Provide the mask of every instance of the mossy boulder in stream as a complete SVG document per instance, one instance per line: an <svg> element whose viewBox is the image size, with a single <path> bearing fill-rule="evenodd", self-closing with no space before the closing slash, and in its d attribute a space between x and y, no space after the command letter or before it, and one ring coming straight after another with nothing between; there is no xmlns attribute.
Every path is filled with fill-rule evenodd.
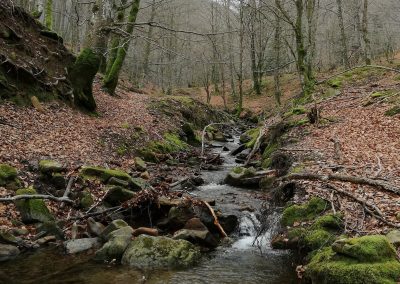
<svg viewBox="0 0 400 284"><path fill-rule="evenodd" d="M313 197L313 198L309 200L306 204L302 205L293 205L289 207L284 210L281 222L283 226L292 226L296 222L304 221L308 221L313 219L323 212L329 207L326 201L322 199L317 197Z"/></svg>
<svg viewBox="0 0 400 284"><path fill-rule="evenodd" d="M307 268L306 275L313 283L324 284L365 284L398 283L400 276L400 264L396 257L396 253L393 247L384 236L367 236L359 238L339 240L332 245L332 247L327 247L315 254Z"/></svg>
<svg viewBox="0 0 400 284"><path fill-rule="evenodd" d="M225 183L226 183L233 186L246 187L258 187L259 185L259 179L254 180L253 177L255 177L256 173L256 169L252 167L248 168L240 167L234 167L228 174L226 178L225 179Z"/></svg>
<svg viewBox="0 0 400 284"><path fill-rule="evenodd" d="M102 248L96 251L95 260L110 261L114 259L120 260L131 240L133 231L135 231L129 226L124 226L117 230L111 232L108 236L108 241L104 244Z"/></svg>
<svg viewBox="0 0 400 284"><path fill-rule="evenodd" d="M17 176L17 170L13 167L6 164L0 164L0 186L2 186L8 189L16 190L20 185L21 184Z"/></svg>
<svg viewBox="0 0 400 284"><path fill-rule="evenodd" d="M54 218L47 207L44 201L39 199L30 199L28 200L19 200L15 202L17 208L21 216L22 222L27 223L44 222L53 221ZM21 189L16 192L17 195L33 195L38 193L32 188L28 188L26 189Z"/></svg>
<svg viewBox="0 0 400 284"><path fill-rule="evenodd" d="M76 106L83 108L89 111L95 111L96 107L96 103L93 96L92 87L94 78L99 68L100 64L100 57L92 50L86 47L81 53L76 60L74 64L69 70L69 79L73 87L74 102Z"/></svg>
<svg viewBox="0 0 400 284"><path fill-rule="evenodd" d="M186 268L195 265L199 260L201 256L199 249L189 242L185 240L175 240L165 237L154 237L145 235L141 235L133 240L129 245L122 258L122 264L127 265L141 269L146 268Z"/></svg>

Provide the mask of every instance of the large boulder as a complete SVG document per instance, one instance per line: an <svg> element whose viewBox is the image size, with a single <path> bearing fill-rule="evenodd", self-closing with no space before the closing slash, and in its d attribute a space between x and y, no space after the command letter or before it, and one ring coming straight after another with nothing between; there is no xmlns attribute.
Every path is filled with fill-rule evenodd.
<svg viewBox="0 0 400 284"><path fill-rule="evenodd" d="M168 213L168 217L165 219L160 221L157 225L158 227L166 229L174 230L182 228L186 223L189 220L195 216L192 208L188 206L183 205L181 206L175 206L171 207Z"/></svg>
<svg viewBox="0 0 400 284"><path fill-rule="evenodd" d="M132 238L133 229L129 226L126 226L111 232L108 236L108 241L104 244L102 248L96 251L95 260L110 261L114 259L121 260L122 256L130 242Z"/></svg>
<svg viewBox="0 0 400 284"><path fill-rule="evenodd" d="M145 235L141 235L133 240L129 245L122 258L122 264L124 264L141 269L146 268L186 268L195 265L199 260L201 256L199 249L189 242L185 240L175 240L165 237L154 237Z"/></svg>
<svg viewBox="0 0 400 284"><path fill-rule="evenodd" d="M12 245L2 244L0 244L0 262L1 262L13 259L14 258L19 255L20 252L18 248Z"/></svg>
<svg viewBox="0 0 400 284"><path fill-rule="evenodd" d="M326 201L322 199L317 197L313 197L306 203L302 205L293 205L288 207L283 211L283 215L281 221L282 225L287 226L292 226L296 222L309 221L314 219L327 209L328 205Z"/></svg>
<svg viewBox="0 0 400 284"><path fill-rule="evenodd" d="M81 239L75 239L64 242L64 246L67 254L74 254L86 251L100 246L100 243L98 238L85 238Z"/></svg>
<svg viewBox="0 0 400 284"><path fill-rule="evenodd" d="M339 240L331 246L318 251L313 257L309 265L307 266L306 275L313 283L330 284L364 284L397 283L400 278L400 264L396 256L396 252L385 236L367 236L359 238Z"/></svg>
<svg viewBox="0 0 400 284"><path fill-rule="evenodd" d="M54 221L54 218L47 207L44 201L40 199L30 199L28 200L19 200L15 202L17 208L21 216L22 222L27 223L43 222ZM26 189L21 189L16 192L17 195L33 195L38 193L32 188L28 188Z"/></svg>
<svg viewBox="0 0 400 284"><path fill-rule="evenodd" d="M198 244L207 247L214 248L218 246L218 242L215 238L208 230L209 229L203 230L198 230L182 229L174 233L173 239L176 240L185 240L190 242L194 244Z"/></svg>
<svg viewBox="0 0 400 284"><path fill-rule="evenodd" d="M0 164L0 187L5 187L8 189L16 190L20 185L20 181L17 177L17 170L13 167L10 166L6 164Z"/></svg>
<svg viewBox="0 0 400 284"><path fill-rule="evenodd" d="M391 230L386 236L390 243L394 245L396 248L400 247L400 230Z"/></svg>

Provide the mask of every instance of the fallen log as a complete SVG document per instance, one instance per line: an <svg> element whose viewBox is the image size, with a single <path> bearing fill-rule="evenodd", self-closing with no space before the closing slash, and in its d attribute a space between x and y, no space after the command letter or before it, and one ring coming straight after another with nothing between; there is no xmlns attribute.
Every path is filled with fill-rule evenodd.
<svg viewBox="0 0 400 284"><path fill-rule="evenodd" d="M329 180L334 181L348 182L356 184L367 185L371 186L378 187L386 191L397 194L400 194L400 187L381 180L379 180L363 177L351 176L335 174L327 175L321 175L309 173L300 173L298 174L291 174L283 178L283 180L317 180L325 182Z"/></svg>
<svg viewBox="0 0 400 284"><path fill-rule="evenodd" d="M135 238L136 237L140 235L144 234L157 237L159 234L158 230L156 229L144 227L140 227L136 229L135 228L132 234Z"/></svg>

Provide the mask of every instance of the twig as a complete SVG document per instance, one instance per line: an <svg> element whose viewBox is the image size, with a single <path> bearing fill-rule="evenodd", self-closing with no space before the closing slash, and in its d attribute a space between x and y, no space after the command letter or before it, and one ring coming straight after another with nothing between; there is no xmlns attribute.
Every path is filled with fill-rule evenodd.
<svg viewBox="0 0 400 284"><path fill-rule="evenodd" d="M87 218L96 216L113 211L117 211L124 208L121 206L116 206L114 207L108 208L98 212L95 212L87 214L80 216L71 217L67 219L67 221L74 220L86 219Z"/></svg>
<svg viewBox="0 0 400 284"><path fill-rule="evenodd" d="M262 137L264 136L265 132L265 131L264 127L262 127L259 132L259 134L255 143L253 147L253 148L248 156L244 165L247 166L249 163L251 159L259 149L261 144Z"/></svg>
<svg viewBox="0 0 400 284"><path fill-rule="evenodd" d="M67 185L66 189L63 195L63 198L68 198L69 193L70 194L72 186L76 178L74 177L70 177L70 178ZM61 208L63 208L65 204L64 202L62 205L61 203Z"/></svg>
<svg viewBox="0 0 400 284"><path fill-rule="evenodd" d="M173 188L190 179L188 178L190 177L185 177L187 178L184 178L168 185L170 186L168 187Z"/></svg>
<svg viewBox="0 0 400 284"><path fill-rule="evenodd" d="M376 158L377 156L378 165L379 169L378 170L374 176L374 178L380 177L379 176L383 170L383 169L380 157L377 155Z"/></svg>

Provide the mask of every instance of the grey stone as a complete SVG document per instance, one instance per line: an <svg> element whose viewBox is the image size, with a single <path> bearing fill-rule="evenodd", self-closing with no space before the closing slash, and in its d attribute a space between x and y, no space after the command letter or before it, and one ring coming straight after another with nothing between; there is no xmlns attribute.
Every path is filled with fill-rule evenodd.
<svg viewBox="0 0 400 284"><path fill-rule="evenodd" d="M64 242L64 244L67 254L74 254L86 251L100 246L100 243L98 238L84 238L82 239L77 239L71 240Z"/></svg>
<svg viewBox="0 0 400 284"><path fill-rule="evenodd" d="M0 244L0 262L1 262L13 259L14 258L20 254L20 252L18 248L14 246L5 244Z"/></svg>

